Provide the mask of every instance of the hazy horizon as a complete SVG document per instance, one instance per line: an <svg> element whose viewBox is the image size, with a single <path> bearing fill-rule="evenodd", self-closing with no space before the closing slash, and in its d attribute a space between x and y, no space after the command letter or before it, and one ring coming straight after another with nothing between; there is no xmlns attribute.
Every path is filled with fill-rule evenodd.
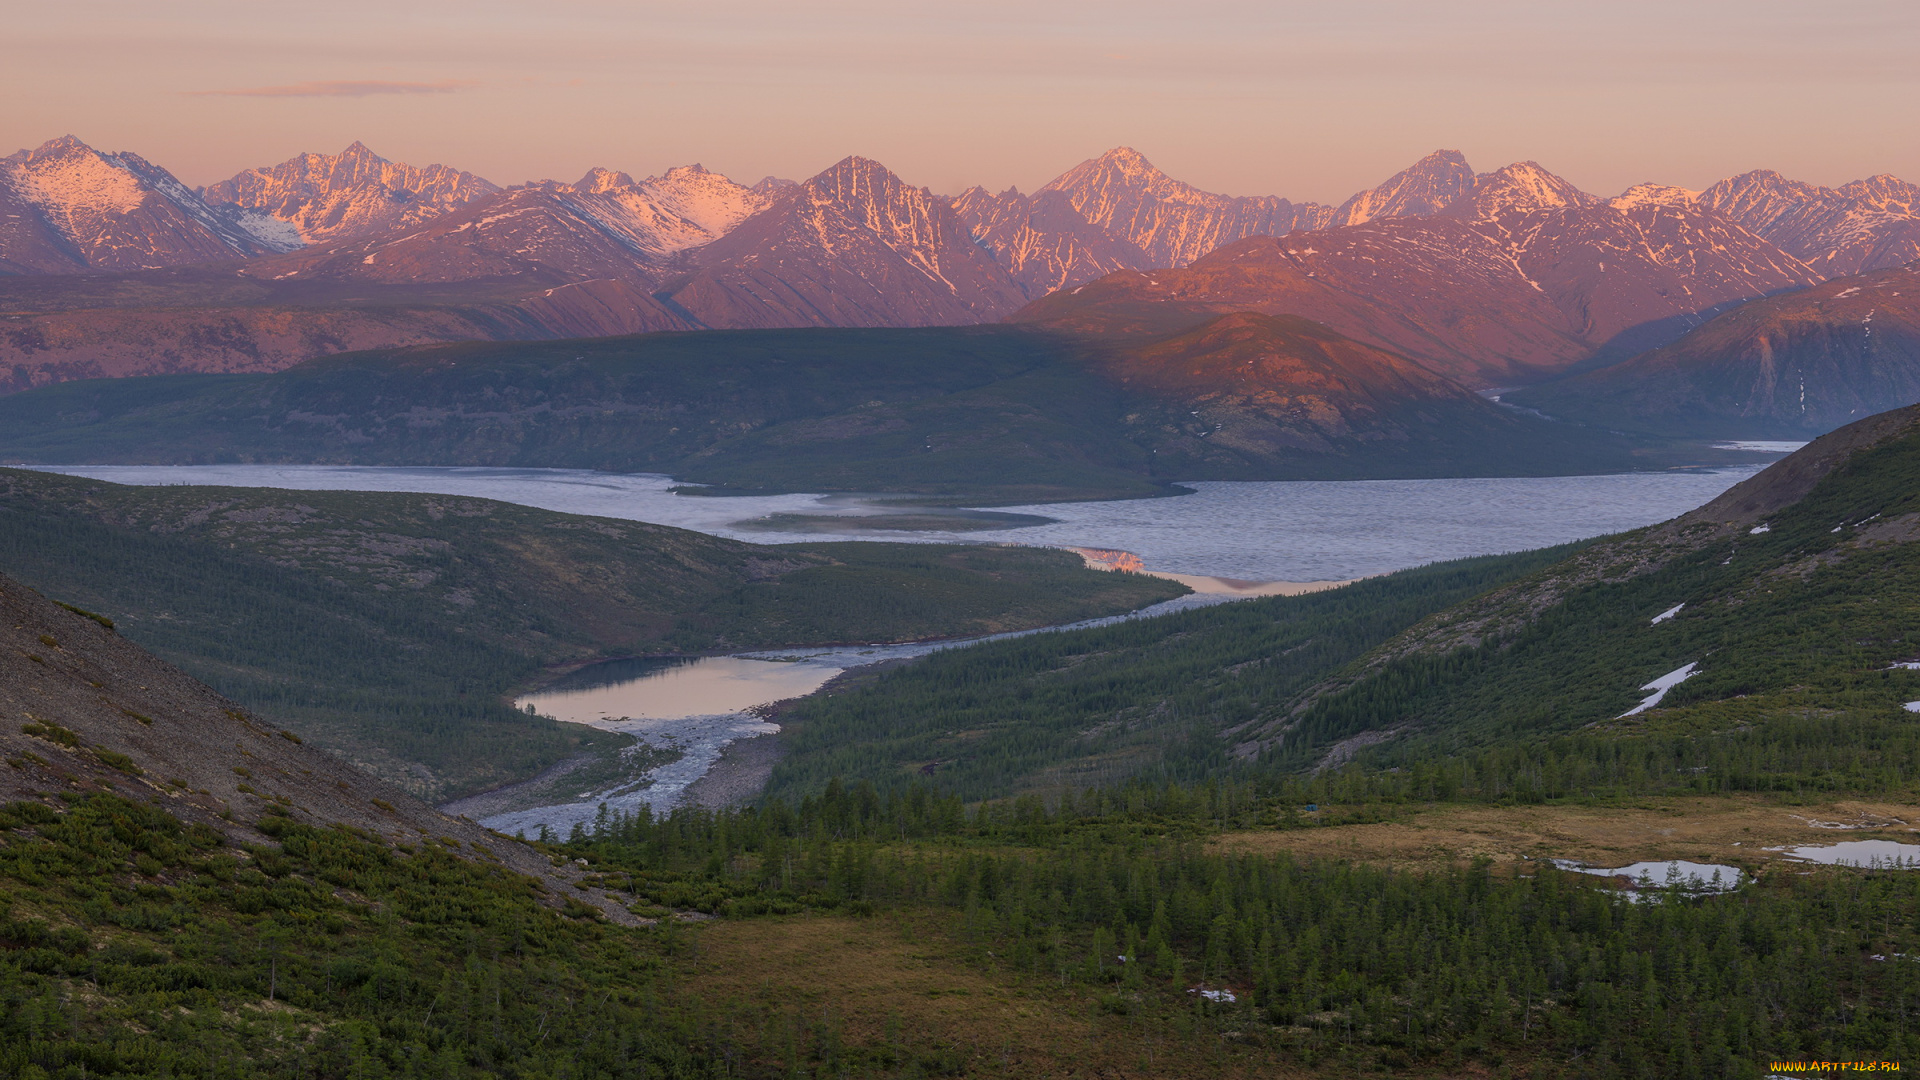
<svg viewBox="0 0 1920 1080"><path fill-rule="evenodd" d="M1694 188L1758 167L1828 186L1882 172L1920 181L1920 144L1908 136L1920 114L1910 43L1920 38L1920 7L1878 0L1819 10L1786 3L1572 4L1375 2L1355 5L1056 3L1039 10L998 0L964 9L860 2L781 4L752 0L690 8L584 0L556 8L430 0L403 6L349 0L325 9L280 9L234 0L191 0L156 10L124 0L89 0L13 14L14 58L0 78L11 107L0 119L0 154L70 133L103 150L134 150L196 186L308 152L336 153L357 138L391 160L465 168L500 184L574 179L596 165L644 176L696 161L748 184L768 174L801 179L855 152L885 163L910 182L952 195L972 185L1029 190L1115 145L1132 145L1169 174L1210 191L1337 203L1438 148L1460 149L1481 172L1528 158L1601 196L1647 180Z"/></svg>

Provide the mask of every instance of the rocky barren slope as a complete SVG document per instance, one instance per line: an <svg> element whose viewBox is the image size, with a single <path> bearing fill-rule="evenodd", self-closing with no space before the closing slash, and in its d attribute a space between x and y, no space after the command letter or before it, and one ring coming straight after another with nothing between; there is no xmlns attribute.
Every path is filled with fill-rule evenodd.
<svg viewBox="0 0 1920 1080"><path fill-rule="evenodd" d="M1401 353L1446 376L1480 387L1535 380L1599 355L1672 339L1718 308L1816 282L1813 271L1737 225L1689 204L1675 205L1641 190L1608 202L1587 195L1530 162L1490 173L1442 212L1428 217L1390 217L1360 225L1245 240L1219 249L1184 269L1119 273L1032 304L1014 319L1086 333L1131 333L1191 325L1234 310L1304 316L1350 337Z"/></svg>
<svg viewBox="0 0 1920 1080"><path fill-rule="evenodd" d="M311 244L413 228L501 189L474 174L436 164L420 168L383 159L357 140L338 155L307 153L273 166L248 170L199 191L208 205L233 207L264 214L293 228L302 242Z"/></svg>

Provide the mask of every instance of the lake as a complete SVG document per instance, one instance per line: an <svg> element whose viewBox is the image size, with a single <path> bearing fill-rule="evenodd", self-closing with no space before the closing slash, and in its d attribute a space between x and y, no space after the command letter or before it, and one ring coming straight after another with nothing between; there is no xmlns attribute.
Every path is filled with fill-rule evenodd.
<svg viewBox="0 0 1920 1080"><path fill-rule="evenodd" d="M978 528L996 522L955 518L966 528L874 531L875 519L898 515L883 498L842 495L711 497L676 495L669 476L540 469L211 465L48 467L54 471L128 484L197 484L316 490L406 491L491 498L570 513L648 521L759 543L860 539L924 542L1007 542L1045 546L1117 549L1137 554L1148 570L1252 581L1347 580L1441 560L1530 549L1631 529L1669 518L1701 504L1758 470L1759 466L1592 476L1358 481L1196 482L1193 496L994 508L994 512L1044 520L1041 524ZM765 526L798 519L808 523L805 530Z"/></svg>
<svg viewBox="0 0 1920 1080"><path fill-rule="evenodd" d="M1323 482L1200 482L1192 495L1157 499L994 508L990 511L907 508L880 496L798 494L742 497L682 496L669 476L544 469L215 465L171 467L93 466L50 470L120 483L216 485L311 490L404 491L490 498L563 512L651 522L759 543L854 539L920 542L1004 542L1133 554L1145 570L1178 576L1202 591L1136 614L1140 617L1287 590L1271 583L1343 581L1447 559L1530 549L1641 527L1695 508L1756 471L1759 466L1577 477ZM672 661L615 661L571 674L515 702L546 716L630 734L671 760L586 790L561 780L528 784L521 800L484 814L481 823L508 833L549 827L562 834L598 809L669 811L713 766L730 743L778 731L757 707L812 692L846 669L971 642L860 646Z"/></svg>

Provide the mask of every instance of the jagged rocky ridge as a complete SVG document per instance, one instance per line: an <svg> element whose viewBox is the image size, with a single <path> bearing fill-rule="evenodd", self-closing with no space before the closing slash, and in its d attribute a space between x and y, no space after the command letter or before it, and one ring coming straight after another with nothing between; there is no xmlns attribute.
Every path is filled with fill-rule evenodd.
<svg viewBox="0 0 1920 1080"><path fill-rule="evenodd" d="M385 160L357 140L339 155L305 153L274 166L251 169L198 192L210 206L228 206L263 214L292 228L302 243L321 243L411 228L500 190L497 186L471 173L436 164L421 168Z"/></svg>
<svg viewBox="0 0 1920 1080"><path fill-rule="evenodd" d="M1670 340L1722 307L1817 282L1811 269L1741 227L1700 208L1636 196L1603 202L1530 162L1512 165L1480 178L1445 210L1427 217L1386 217L1363 224L1250 239L1223 247L1183 269L1121 273L1044 298L1015 316L1016 320L1087 333L1130 333L1197 324L1222 313L1247 310L1308 317L1353 338L1400 353L1475 388L1533 381L1608 351L1622 355Z"/></svg>
<svg viewBox="0 0 1920 1080"><path fill-rule="evenodd" d="M31 213L0 218L0 270L26 274L139 271L143 267L212 264L166 278L71 287L96 302L52 305L19 277L0 285L0 360L9 389L72 378L185 370L266 370L344 349L465 338L518 339L723 327L923 325L995 321L1044 296L1052 303L1097 280L1096 297L1193 270L1225 250L1268 271L1202 297L1132 289L1125 303L1158 306L1159 329L1193 326L1231 309L1302 315L1476 385L1510 384L1663 345L1734 304L1819 281L1832 267L1897 257L1913 211L1912 186L1883 176L1831 191L1749 174L1699 194L1647 184L1607 201L1526 162L1477 177L1459 153L1441 150L1338 207L1208 193L1170 178L1129 147L1084 162L1031 195L970 189L951 200L908 185L878 163L852 157L799 185L770 178L749 188L693 165L640 181L610 170L503 190L458 169L392 164L358 143L338 155L309 154L193 192L131 155L100 155L69 138L6 160L0 200L40 199ZM1116 324L1110 314L1062 322Z"/></svg>

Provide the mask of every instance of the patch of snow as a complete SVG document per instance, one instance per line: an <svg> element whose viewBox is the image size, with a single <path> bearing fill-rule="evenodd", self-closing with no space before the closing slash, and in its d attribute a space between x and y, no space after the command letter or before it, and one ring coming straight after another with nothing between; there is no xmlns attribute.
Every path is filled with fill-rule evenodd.
<svg viewBox="0 0 1920 1080"><path fill-rule="evenodd" d="M1750 535L1759 535L1769 533L1771 530L1770 525L1763 524L1750 529Z"/></svg>
<svg viewBox="0 0 1920 1080"><path fill-rule="evenodd" d="M289 252L306 246L307 241L296 224L258 211L244 211L234 216L234 224L253 238L264 247L274 251Z"/></svg>
<svg viewBox="0 0 1920 1080"><path fill-rule="evenodd" d="M1651 624L1657 624L1675 617L1685 606L1684 602L1672 607L1658 614L1652 618Z"/></svg>
<svg viewBox="0 0 1920 1080"><path fill-rule="evenodd" d="M1920 701L1912 701L1904 703L1903 707L1907 712L1920 713Z"/></svg>
<svg viewBox="0 0 1920 1080"><path fill-rule="evenodd" d="M1669 690L1697 674L1697 661L1687 664L1640 687L1639 689L1653 692L1639 704L1616 719L1635 715L1657 706L1664 698Z"/></svg>
<svg viewBox="0 0 1920 1080"><path fill-rule="evenodd" d="M1201 997L1207 1000L1222 1003L1235 1003L1237 999L1236 995L1230 990L1218 990L1194 988L1189 990L1189 993L1196 993Z"/></svg>
<svg viewBox="0 0 1920 1080"><path fill-rule="evenodd" d="M1898 661L1892 662L1889 666L1889 670L1899 669L1910 670L1920 670L1920 660L1912 660L1910 661Z"/></svg>

